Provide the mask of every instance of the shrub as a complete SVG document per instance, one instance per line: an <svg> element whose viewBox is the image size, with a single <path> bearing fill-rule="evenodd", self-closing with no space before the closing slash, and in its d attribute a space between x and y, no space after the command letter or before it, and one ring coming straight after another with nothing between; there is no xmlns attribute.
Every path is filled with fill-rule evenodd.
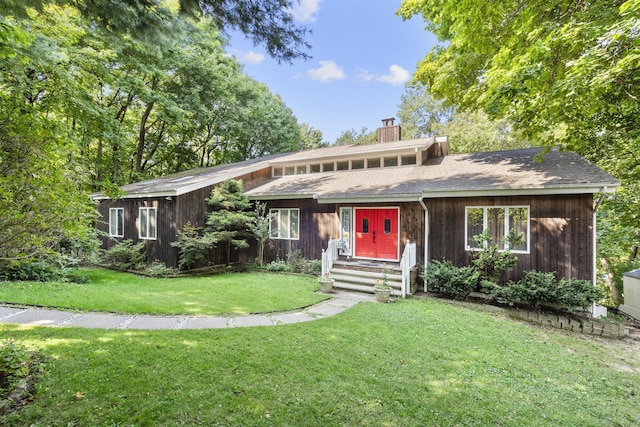
<svg viewBox="0 0 640 427"><path fill-rule="evenodd" d="M454 299L465 299L477 285L480 274L475 268L469 266L463 267L456 267L449 261L439 261L435 260L430 262L426 270L422 276L427 284L427 288L432 292Z"/></svg>
<svg viewBox="0 0 640 427"><path fill-rule="evenodd" d="M200 262L205 263L210 249L214 246L215 242L209 235L201 236L199 229L194 227L188 222L182 231L178 231L178 240L175 242L171 242L171 246L178 248L179 254L178 268L181 270L186 270L194 266L195 262Z"/></svg>
<svg viewBox="0 0 640 427"><path fill-rule="evenodd" d="M3 415L11 411L18 404L34 394L36 390L36 382L38 378L44 371L45 358L40 352L27 350L24 346L17 344L12 341L7 340L0 343L0 415Z"/></svg>
<svg viewBox="0 0 640 427"><path fill-rule="evenodd" d="M554 273L544 273L533 270L526 273L524 277L518 282L510 282L504 286L494 286L490 291L490 296L500 303L513 305L517 302L526 302L537 307L542 303L549 303L561 305L569 309L576 307L588 307L602 296L601 291L587 280L567 279L556 280Z"/></svg>
<svg viewBox="0 0 640 427"><path fill-rule="evenodd" d="M472 262L480 274L480 279L481 289L485 292L489 292L493 287L499 283L500 277L503 271L508 271L514 268L518 260L517 256L511 253L510 249L500 250L497 244L491 244L492 239L489 235L487 229L481 234L474 236L474 240L481 249L470 251ZM503 242L508 248L518 246L522 241L522 236L515 233L513 229L503 238Z"/></svg>
<svg viewBox="0 0 640 427"><path fill-rule="evenodd" d="M286 261L285 261L278 258L277 259L266 265L266 270L272 272L291 272L293 271Z"/></svg>
<svg viewBox="0 0 640 427"><path fill-rule="evenodd" d="M33 281L44 282L65 280L68 271L59 265L48 260L27 258L22 260L9 262L0 269L0 280L7 281Z"/></svg>
<svg viewBox="0 0 640 427"><path fill-rule="evenodd" d="M165 277L170 275L174 273L173 269L168 267L163 263L159 261L155 261L145 267L143 271L146 274L153 277Z"/></svg>
<svg viewBox="0 0 640 427"><path fill-rule="evenodd" d="M106 263L118 268L125 270L134 269L141 269L144 265L146 258L146 254L144 251L144 243L140 242L134 245L132 239L125 239L106 251L103 258Z"/></svg>

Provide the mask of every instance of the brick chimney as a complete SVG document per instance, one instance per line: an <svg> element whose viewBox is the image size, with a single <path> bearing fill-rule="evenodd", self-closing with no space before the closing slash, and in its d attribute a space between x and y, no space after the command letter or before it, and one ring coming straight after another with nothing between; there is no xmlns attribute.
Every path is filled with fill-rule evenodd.
<svg viewBox="0 0 640 427"><path fill-rule="evenodd" d="M387 119L382 119L383 125L382 127L378 128L378 143L382 143L400 141L401 139L401 130L400 125L394 125L394 118L385 118Z"/></svg>

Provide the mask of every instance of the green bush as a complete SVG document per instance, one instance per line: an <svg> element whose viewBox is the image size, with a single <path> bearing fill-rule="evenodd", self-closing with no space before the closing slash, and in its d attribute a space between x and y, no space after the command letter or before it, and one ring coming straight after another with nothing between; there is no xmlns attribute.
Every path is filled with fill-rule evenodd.
<svg viewBox="0 0 640 427"><path fill-rule="evenodd" d="M542 303L558 304L569 309L576 307L586 308L602 297L601 290L594 286L589 280L566 279L556 280L554 273L544 273L533 270L526 273L524 277L518 282L510 282L504 286L495 285L490 290L489 295L500 303L511 305L520 302L538 306Z"/></svg>
<svg viewBox="0 0 640 427"><path fill-rule="evenodd" d="M206 263L210 249L214 246L215 242L210 235L206 235L202 236L199 229L194 227L188 222L182 231L178 231L178 240L175 242L171 242L171 246L178 248L179 256L178 268L181 270L188 270L198 262Z"/></svg>
<svg viewBox="0 0 640 427"><path fill-rule="evenodd" d="M105 251L103 258L104 262L120 269L127 270L135 269L139 270L143 268L146 258L146 254L144 251L144 242L139 242L135 245L131 239L126 239Z"/></svg>
<svg viewBox="0 0 640 427"><path fill-rule="evenodd" d="M23 346L7 339L7 341L0 342L0 415L4 415L12 410L22 401L35 394L37 378L44 372L45 358L39 351L30 351Z"/></svg>
<svg viewBox="0 0 640 427"><path fill-rule="evenodd" d="M454 299L464 299L474 290L477 285L480 274L475 268L469 266L463 267L456 267L449 261L440 261L434 260L429 263L427 268L422 276L426 283L429 291Z"/></svg>
<svg viewBox="0 0 640 427"><path fill-rule="evenodd" d="M276 260L266 265L266 270L272 272L292 272L293 270L288 264L287 262L278 258Z"/></svg>
<svg viewBox="0 0 640 427"><path fill-rule="evenodd" d="M146 274L153 277L166 277L170 275L174 274L174 270L168 267L163 263L159 261L155 261L145 267L143 271Z"/></svg>
<svg viewBox="0 0 640 427"><path fill-rule="evenodd" d="M55 263L46 260L29 258L17 261L12 261L4 265L0 269L0 280L5 281L36 281L40 282L57 281L65 280L67 270Z"/></svg>

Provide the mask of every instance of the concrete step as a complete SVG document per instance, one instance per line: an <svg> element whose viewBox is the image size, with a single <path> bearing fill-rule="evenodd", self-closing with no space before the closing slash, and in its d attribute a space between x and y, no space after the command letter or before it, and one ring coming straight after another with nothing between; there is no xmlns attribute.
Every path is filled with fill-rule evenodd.
<svg viewBox="0 0 640 427"><path fill-rule="evenodd" d="M374 281L378 279L382 280L383 276L382 272L365 271L361 270L355 270L340 268L334 268L331 270L331 274L333 277L338 276L343 276L356 277L366 279L370 279ZM388 282L394 281L397 282L401 282L402 278L401 274L397 273L392 274L387 272L386 276Z"/></svg>
<svg viewBox="0 0 640 427"><path fill-rule="evenodd" d="M336 280L334 283L334 288L354 291L373 294L374 292L373 285L369 285L359 284L351 282L345 282ZM391 295L396 296L402 295L400 289L392 286L392 290Z"/></svg>

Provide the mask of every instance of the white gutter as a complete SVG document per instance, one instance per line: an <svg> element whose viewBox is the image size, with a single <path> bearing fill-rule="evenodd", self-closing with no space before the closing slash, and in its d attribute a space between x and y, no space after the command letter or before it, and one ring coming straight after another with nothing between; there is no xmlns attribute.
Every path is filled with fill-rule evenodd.
<svg viewBox="0 0 640 427"><path fill-rule="evenodd" d="M429 235L429 214L428 209L423 200L423 197L419 197L418 200L424 211L425 215L424 221L425 223L424 246L423 270L424 273L428 265L428 249L429 241L428 243ZM425 278L424 285L424 292L427 292L427 283Z"/></svg>

